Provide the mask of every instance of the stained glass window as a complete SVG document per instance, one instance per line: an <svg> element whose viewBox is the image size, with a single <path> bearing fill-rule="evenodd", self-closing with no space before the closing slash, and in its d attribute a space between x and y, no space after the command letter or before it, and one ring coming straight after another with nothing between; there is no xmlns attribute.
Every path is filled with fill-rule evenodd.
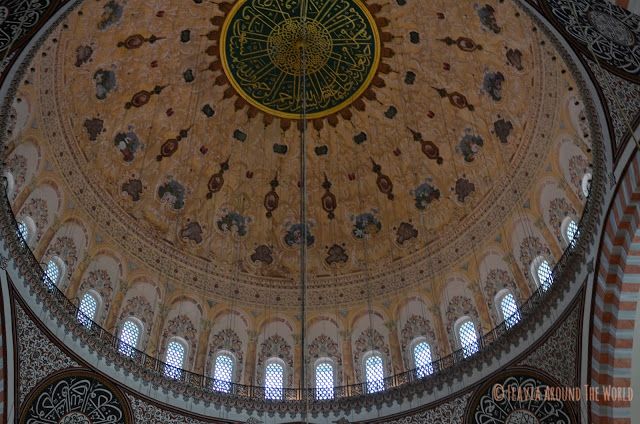
<svg viewBox="0 0 640 424"><path fill-rule="evenodd" d="M413 350L414 362L416 370L416 376L420 378L424 377L433 373L432 357L430 347L428 343L423 341L415 345Z"/></svg>
<svg viewBox="0 0 640 424"><path fill-rule="evenodd" d="M514 296L510 292L501 299L500 305L501 311L507 327L508 329L520 321L520 313Z"/></svg>
<svg viewBox="0 0 640 424"><path fill-rule="evenodd" d="M567 242L569 246L574 247L576 242L579 235L579 231L577 223L572 218L566 227L565 234Z"/></svg>
<svg viewBox="0 0 640 424"><path fill-rule="evenodd" d="M233 376L234 360L230 355L221 353L216 356L213 375L214 380L213 383L213 390L229 393L231 390L231 384Z"/></svg>
<svg viewBox="0 0 640 424"><path fill-rule="evenodd" d="M77 314L77 318L80 323L86 327L91 327L92 322L94 319L97 311L98 301L95 295L88 292L83 295L80 303Z"/></svg>
<svg viewBox="0 0 640 424"><path fill-rule="evenodd" d="M28 241L29 233L29 229L26 223L22 221L19 221L17 227L17 232L21 239L22 239L23 243L26 243Z"/></svg>
<svg viewBox="0 0 640 424"><path fill-rule="evenodd" d="M47 264L45 271L44 282L47 287L51 289L58 284L60 276L60 268L57 264L54 259L50 259Z"/></svg>
<svg viewBox="0 0 640 424"><path fill-rule="evenodd" d="M375 393L384 390L384 366L382 356L375 354L368 357L365 362L365 375L366 389L367 393Z"/></svg>
<svg viewBox="0 0 640 424"><path fill-rule="evenodd" d="M333 399L334 395L334 366L329 362L323 362L316 365L315 374L316 398L322 400Z"/></svg>
<svg viewBox="0 0 640 424"><path fill-rule="evenodd" d="M179 379L182 375L182 368L184 364L185 354L185 347L183 344L176 341L172 341L168 344L167 348L165 360L166 366L165 364L164 372L165 376L175 379Z"/></svg>
<svg viewBox="0 0 640 424"><path fill-rule="evenodd" d="M138 342L140 335L140 327L137 323L130 319L129 319L124 322L120 335L120 340L118 349L120 354L127 356L132 356L136 347L137 349Z"/></svg>
<svg viewBox="0 0 640 424"><path fill-rule="evenodd" d="M547 260L542 260L539 264L537 268L537 274L539 283L545 291L552 285L553 281L552 271L550 266Z"/></svg>
<svg viewBox="0 0 640 424"><path fill-rule="evenodd" d="M477 335L475 327L472 321L467 320L460 326L458 331L459 335L460 343L463 350L463 354L466 359L478 352L479 348Z"/></svg>
<svg viewBox="0 0 640 424"><path fill-rule="evenodd" d="M283 396L284 374L284 366L277 362L268 362L265 369L265 398L272 400L282 400Z"/></svg>

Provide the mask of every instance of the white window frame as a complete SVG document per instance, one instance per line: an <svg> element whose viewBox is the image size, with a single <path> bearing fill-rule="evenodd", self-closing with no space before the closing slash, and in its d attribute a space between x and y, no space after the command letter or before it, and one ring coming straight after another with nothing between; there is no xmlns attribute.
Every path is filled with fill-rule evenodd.
<svg viewBox="0 0 640 424"><path fill-rule="evenodd" d="M333 400L335 396L335 390L337 379L337 369L335 361L331 358L327 357L323 357L318 359L314 362L313 371L314 384L312 385L316 388L315 395L316 400ZM318 366L323 364L329 364L332 368L332 388L324 387L320 388L317 384L317 372ZM326 395L330 392L330 396ZM320 393L319 390L323 390Z"/></svg>
<svg viewBox="0 0 640 424"><path fill-rule="evenodd" d="M172 337L167 340L165 347L164 360L165 365L164 368L163 373L165 377L172 378L176 380L180 380L183 375L183 370L185 370L187 366L189 350L189 346L186 340L180 337ZM169 352L169 347L172 342L180 344L184 349L183 363L181 367L177 367L167 363L167 356Z"/></svg>
<svg viewBox="0 0 640 424"><path fill-rule="evenodd" d="M506 288L499 291L496 295L494 299L494 305L498 313L498 315L508 328L510 328L518 324L522 317L520 311L520 305L517 296L510 289ZM502 302L507 295L513 296L517 309L517 320L507 321L511 316L505 316L502 307Z"/></svg>
<svg viewBox="0 0 640 424"><path fill-rule="evenodd" d="M366 352L363 356L361 366L363 378L363 382L365 385L365 390L368 394L380 392L385 390L385 378L387 377L386 366L386 360L384 355L380 351L376 350ZM382 381L375 380L370 383L367 379L367 360L373 356L377 356L381 358L382 362Z"/></svg>
<svg viewBox="0 0 640 424"><path fill-rule="evenodd" d="M581 180L581 193L586 199L589 195L591 184L592 179L592 175L589 171L583 175L583 176Z"/></svg>
<svg viewBox="0 0 640 424"><path fill-rule="evenodd" d="M264 363L263 375L264 379L263 383L265 399L268 400L279 401L284 400L284 389L286 384L287 378L287 367L285 363L281 358L275 357L271 357ZM282 384L280 388L271 387L267 388L267 367L272 364L277 364L281 366L283 371L282 376ZM271 396L271 391L276 392L279 390L280 392L280 396Z"/></svg>
<svg viewBox="0 0 640 424"><path fill-rule="evenodd" d="M542 284L542 282L538 274L538 270L541 265L546 261L552 273L554 268L551 265L551 263L547 257L541 255L535 258L532 262L530 267L530 271L535 283L537 287L542 287L544 291L549 290L554 283L553 274L551 274L551 281L546 286Z"/></svg>
<svg viewBox="0 0 640 424"><path fill-rule="evenodd" d="M425 336L419 336L414 338L410 344L409 347L410 368L414 370L417 378L422 378L427 376L433 374L434 370L433 365L435 358L433 346ZM426 343L429 349L431 356L431 363L423 368L427 373L421 374L421 369L419 370L416 362L415 353L415 348L422 343Z"/></svg>
<svg viewBox="0 0 640 424"><path fill-rule="evenodd" d="M7 169L3 174L7 181L7 190L6 188L7 196L10 200L11 199L13 198L15 189L15 178L12 173L12 172Z"/></svg>
<svg viewBox="0 0 640 424"><path fill-rule="evenodd" d="M213 361L211 369L211 374L212 382L211 387L213 391L221 392L226 393L231 393L233 389L236 380L237 364L237 359L234 353L228 350L222 349L216 351L213 357ZM222 380L215 380L215 373L217 361L217 358L222 355L230 357L232 362L232 367L230 379L228 382ZM224 390L221 385L228 383L228 390Z"/></svg>
<svg viewBox="0 0 640 424"><path fill-rule="evenodd" d="M144 325L141 320L134 316L130 316L122 321L118 334L118 352L122 355L130 357L133 356L134 350L142 350L139 348L142 344L142 340L144 332ZM137 341L135 346L128 344L126 341L122 340L122 332L123 332L125 323L129 321L138 327L139 332Z"/></svg>
<svg viewBox="0 0 640 424"><path fill-rule="evenodd" d="M459 318L454 325L455 339L458 349L462 349L464 358L469 358L477 354L480 350L480 340L479 327L478 323L469 316L465 314L465 316ZM460 330L463 325L469 321L474 327L475 336L476 350L472 352L466 349L466 345L464 345L461 337Z"/></svg>

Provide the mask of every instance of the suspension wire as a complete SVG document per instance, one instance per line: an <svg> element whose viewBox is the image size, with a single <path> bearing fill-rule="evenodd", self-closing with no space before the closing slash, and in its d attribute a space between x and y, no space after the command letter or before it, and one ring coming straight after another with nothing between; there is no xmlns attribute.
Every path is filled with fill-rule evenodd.
<svg viewBox="0 0 640 424"><path fill-rule="evenodd" d="M309 406L310 396L305 396L306 378L305 353L306 351L306 330L307 260L307 174L306 151L307 109L307 95L306 91L307 77L307 45L308 37L306 25L307 19L307 0L300 0L300 13L302 20L302 38L300 47L300 55L302 75L302 81L299 94L302 102L300 136L300 218L302 239L300 245L300 261L301 321L300 338L301 347L300 352L300 376L299 387L305 401L305 409L303 413L303 417L305 424L307 421L307 413Z"/></svg>

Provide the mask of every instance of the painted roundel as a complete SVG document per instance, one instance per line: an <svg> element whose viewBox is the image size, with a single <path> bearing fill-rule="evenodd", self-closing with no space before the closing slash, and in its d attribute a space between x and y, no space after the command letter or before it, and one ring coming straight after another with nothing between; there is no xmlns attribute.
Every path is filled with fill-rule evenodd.
<svg viewBox="0 0 640 424"><path fill-rule="evenodd" d="M349 105L367 89L376 73L380 57L380 36L373 16L360 0L311 0L299 2L275 2L267 0L246 0L237 2L227 15L220 35L220 56L226 76L239 95L251 105L262 111L282 118L297 119L304 113L310 119L323 117L334 113Z"/></svg>
<svg viewBox="0 0 640 424"><path fill-rule="evenodd" d="M132 423L131 414L128 403L122 394L117 389L91 373L81 370L70 370L55 375L46 380L37 387L26 401L27 406L22 412L20 423L25 424L48 423L71 424L90 424L94 423L113 424L125 424Z"/></svg>
<svg viewBox="0 0 640 424"><path fill-rule="evenodd" d="M509 424L572 424L576 422L575 414L568 402L557 397L545 396L549 387L554 388L558 386L549 382L547 377L531 370L522 369L505 372L495 378L486 382L476 393L468 404L465 423L482 424L502 423Z"/></svg>
<svg viewBox="0 0 640 424"><path fill-rule="evenodd" d="M584 53L591 57L595 55L596 59L613 71L636 78L640 78L640 30L640 17L610 2L603 0L548 0L545 5L550 10L550 15L558 21L560 28L564 29L569 35L578 41Z"/></svg>

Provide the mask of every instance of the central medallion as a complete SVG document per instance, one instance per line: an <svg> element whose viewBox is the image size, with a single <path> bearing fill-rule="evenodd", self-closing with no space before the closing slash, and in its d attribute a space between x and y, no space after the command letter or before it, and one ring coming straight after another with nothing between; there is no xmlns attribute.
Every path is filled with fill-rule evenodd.
<svg viewBox="0 0 640 424"><path fill-rule="evenodd" d="M365 92L375 76L380 59L380 36L374 19L370 12L360 0L293 0L281 2L270 0L238 0L227 15L222 28L220 40L220 56L225 74L238 94L251 105L264 112L285 119L300 119L304 111L307 119L317 119L333 114L348 106Z"/></svg>

